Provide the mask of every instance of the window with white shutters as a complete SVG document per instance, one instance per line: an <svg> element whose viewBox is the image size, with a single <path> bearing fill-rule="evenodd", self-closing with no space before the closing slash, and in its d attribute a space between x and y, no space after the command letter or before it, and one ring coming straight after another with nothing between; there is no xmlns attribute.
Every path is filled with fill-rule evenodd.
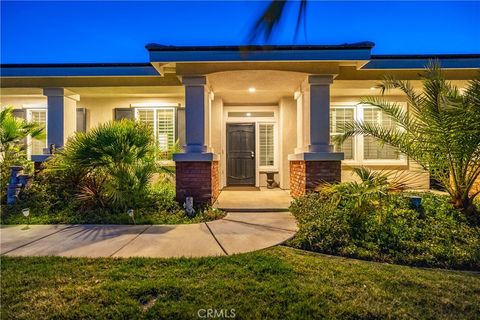
<svg viewBox="0 0 480 320"><path fill-rule="evenodd" d="M397 149L385 144L379 142L376 138L369 136L365 136L363 144L364 144L364 160L378 160L382 159L391 160L400 160L400 154ZM380 125L385 128L393 128L395 125L391 118L387 115L382 112L379 108L367 106L363 106L363 114L364 122L368 124L375 124Z"/></svg>
<svg viewBox="0 0 480 320"><path fill-rule="evenodd" d="M334 147L334 151L344 153L344 159L352 165L361 164L359 165L377 164L379 165L386 164L396 165L405 163L407 157L400 153L397 149L382 143L370 136L359 135L348 138L342 145L334 144L333 138L344 133L346 124L355 121L371 124L378 124L385 128L391 128L395 125L394 121L377 107L365 105L334 105L331 106L330 115L330 130L331 142Z"/></svg>
<svg viewBox="0 0 480 320"><path fill-rule="evenodd" d="M332 141L335 136L341 135L345 130L345 124L353 122L354 118L354 113L355 109L351 107L332 107L330 115L330 136ZM345 160L354 160L354 138L350 137L340 145L336 144L331 141L331 144L334 145L334 152L343 152Z"/></svg>
<svg viewBox="0 0 480 320"><path fill-rule="evenodd" d="M160 152L167 152L174 146L175 142L175 108L153 108L145 109L137 109L136 116L138 120L149 125L152 129L152 133L155 141Z"/></svg>
<svg viewBox="0 0 480 320"><path fill-rule="evenodd" d="M28 151L29 155L43 155L43 149L48 147L47 142L46 133L44 138L40 139L29 138L29 142ZM45 127L45 134L47 130L47 114L46 110L42 109L43 110L28 110L28 120L31 122L36 123L41 126Z"/></svg>

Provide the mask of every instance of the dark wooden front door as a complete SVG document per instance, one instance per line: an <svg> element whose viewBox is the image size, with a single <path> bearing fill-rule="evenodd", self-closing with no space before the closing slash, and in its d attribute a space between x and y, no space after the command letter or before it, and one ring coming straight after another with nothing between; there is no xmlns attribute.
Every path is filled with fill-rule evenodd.
<svg viewBox="0 0 480 320"><path fill-rule="evenodd" d="M236 185L253 186L255 185L255 123L243 123L241 124L227 124L227 185L232 186Z"/></svg>

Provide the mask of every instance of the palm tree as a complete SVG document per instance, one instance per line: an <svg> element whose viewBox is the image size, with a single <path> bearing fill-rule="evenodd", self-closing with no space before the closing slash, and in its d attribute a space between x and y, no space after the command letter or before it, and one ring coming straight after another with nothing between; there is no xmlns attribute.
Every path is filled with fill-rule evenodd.
<svg viewBox="0 0 480 320"><path fill-rule="evenodd" d="M86 202L95 202L99 199L104 205L108 201L116 208L124 209L137 205L144 197L151 178L155 171L155 147L150 126L142 123L124 119L120 121L111 121L100 125L84 133L78 133L69 139L63 150L56 154L52 160L52 170L60 169L70 171L78 181L78 198Z"/></svg>
<svg viewBox="0 0 480 320"><path fill-rule="evenodd" d="M10 174L10 166L17 165L23 165L27 162L26 153L26 148L25 139L29 136L34 139L43 139L45 135L44 127L39 125L14 116L12 107L8 107L0 109L0 167L1 171L0 180L0 187L2 191L4 191Z"/></svg>
<svg viewBox="0 0 480 320"><path fill-rule="evenodd" d="M371 136L386 144L394 147L419 164L444 186L450 196L455 207L467 213L473 213L477 211L472 201L480 192L472 192L472 188L480 173L480 76L470 81L462 94L457 87L446 81L439 66L438 62L431 62L422 76L423 92L417 92L409 81L399 80L387 75L379 86L382 95L362 98L359 103L377 107L392 119L396 125L387 129L379 124L366 123L358 121L346 124L344 134L335 138L335 143L341 143L350 137L357 135L364 135ZM385 92L393 89L400 89L405 95L408 102L409 110L405 111L399 104L388 101L384 96Z"/></svg>
<svg viewBox="0 0 480 320"><path fill-rule="evenodd" d="M288 1L286 0L273 0L269 5L262 13L255 23L250 32L250 37L249 42L251 43L260 37L263 36L266 42L270 41L272 35L281 19L285 14L287 6L286 5ZM289 1L291 2L298 3L299 6L295 31L295 37L297 37L300 29L301 22L305 23L304 24L304 30L305 32L305 27L307 7L307 0L302 0L298 1Z"/></svg>

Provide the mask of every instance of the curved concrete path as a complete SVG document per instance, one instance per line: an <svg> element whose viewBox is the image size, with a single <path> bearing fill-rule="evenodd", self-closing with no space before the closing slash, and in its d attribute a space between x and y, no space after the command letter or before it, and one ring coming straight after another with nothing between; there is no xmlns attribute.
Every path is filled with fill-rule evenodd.
<svg viewBox="0 0 480 320"><path fill-rule="evenodd" d="M289 212L255 213L244 213L230 212L222 219L206 223L177 225L32 225L28 229L24 226L1 226L0 231L0 255L15 256L56 256L79 257L189 257L220 256L254 251L279 244L292 237L298 229L295 220Z"/></svg>

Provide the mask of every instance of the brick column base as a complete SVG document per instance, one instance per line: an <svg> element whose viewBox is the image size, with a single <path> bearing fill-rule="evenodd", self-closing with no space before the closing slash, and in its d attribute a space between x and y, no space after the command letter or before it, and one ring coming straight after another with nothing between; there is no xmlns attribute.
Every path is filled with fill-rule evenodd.
<svg viewBox="0 0 480 320"><path fill-rule="evenodd" d="M310 192L312 192L320 185L324 183L333 183L341 181L341 161L321 161L299 160L290 160L290 192L293 197L298 197Z"/></svg>
<svg viewBox="0 0 480 320"><path fill-rule="evenodd" d="M213 204L219 194L219 178L218 161L176 161L176 200L181 204L185 203L185 197L193 197L194 204Z"/></svg>

